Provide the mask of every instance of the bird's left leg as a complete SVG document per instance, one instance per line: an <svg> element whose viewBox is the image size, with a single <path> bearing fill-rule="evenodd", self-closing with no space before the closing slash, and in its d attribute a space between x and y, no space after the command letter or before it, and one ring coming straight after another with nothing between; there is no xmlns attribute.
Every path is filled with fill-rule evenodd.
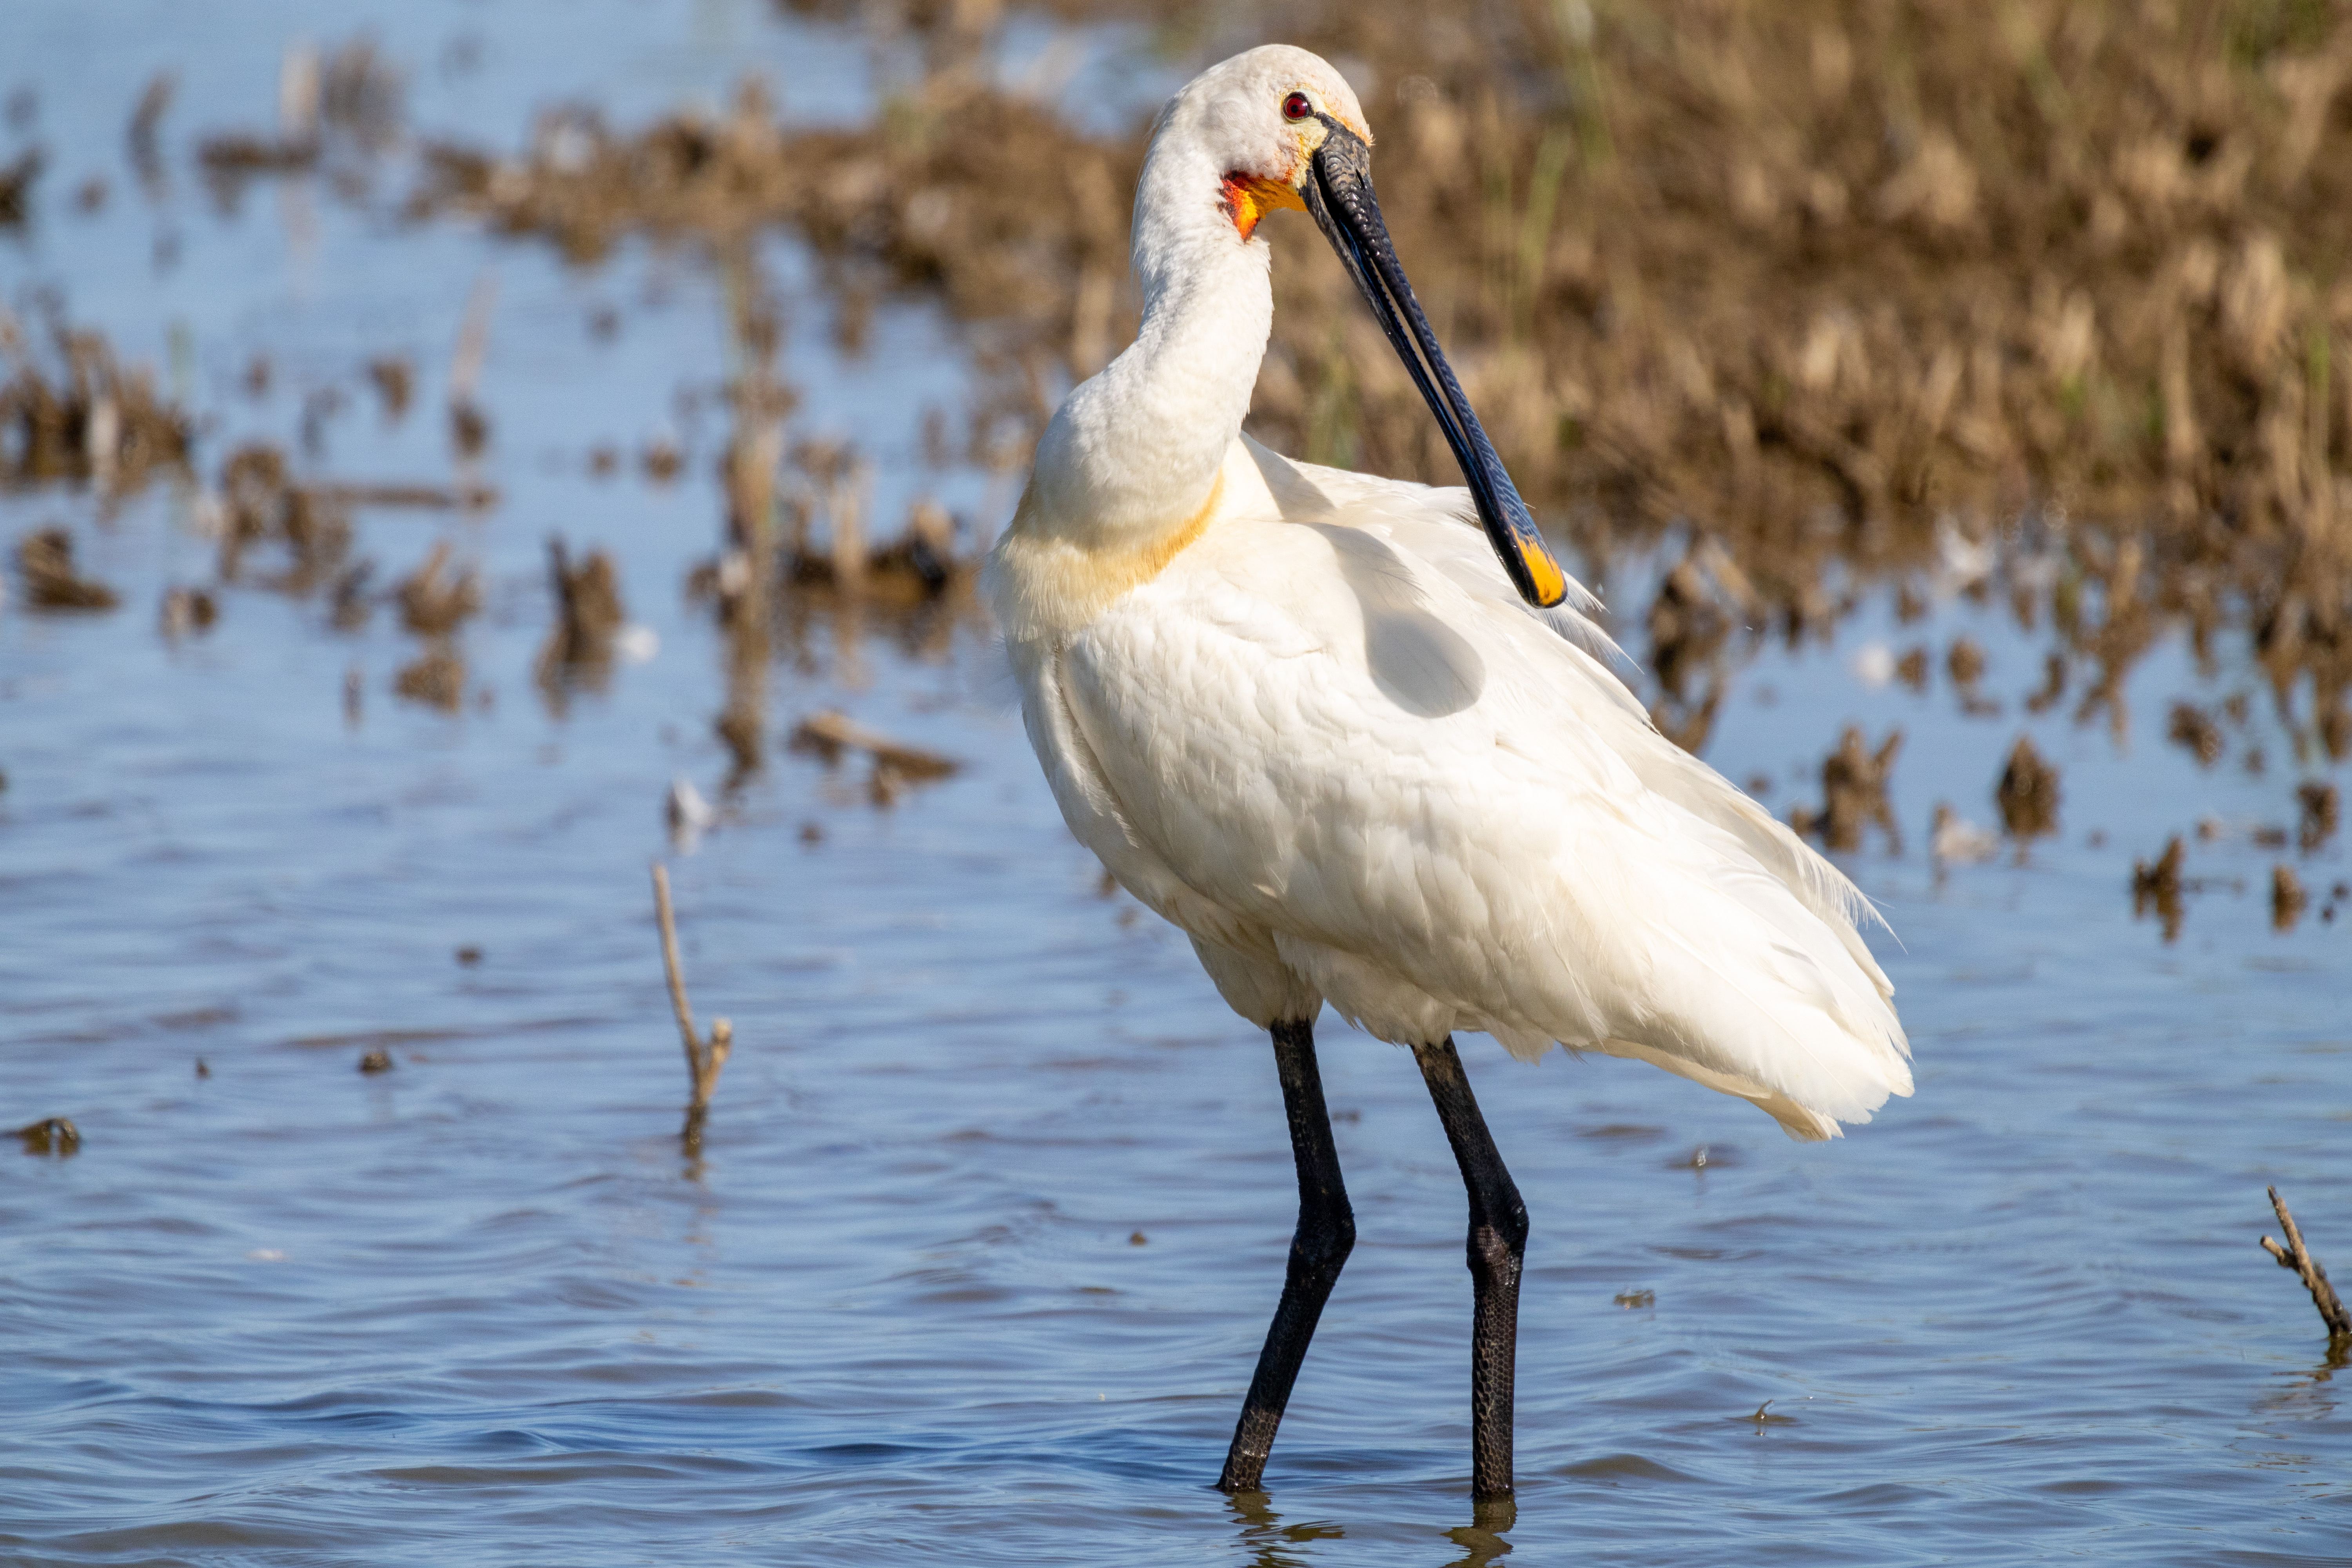
<svg viewBox="0 0 2352 1568"><path fill-rule="evenodd" d="M1482 1502L1510 1499L1513 1494L1513 1419L1517 1307L1528 1225L1524 1204L1486 1127L1450 1037L1437 1044L1412 1047L1465 1182L1469 1205L1467 1259L1474 1283L1473 1405L1473 1498Z"/></svg>
<svg viewBox="0 0 2352 1568"><path fill-rule="evenodd" d="M1354 1223L1340 1171L1315 1055L1311 1021L1276 1021L1270 1029L1286 1105L1299 1188L1299 1214L1287 1264L1286 1282L1217 1486L1227 1494L1259 1491L1271 1446L1319 1316L1355 1241Z"/></svg>

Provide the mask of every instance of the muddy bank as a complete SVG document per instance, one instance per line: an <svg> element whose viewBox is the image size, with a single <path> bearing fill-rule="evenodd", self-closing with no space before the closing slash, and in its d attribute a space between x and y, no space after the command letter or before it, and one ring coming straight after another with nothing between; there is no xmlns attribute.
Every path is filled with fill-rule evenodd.
<svg viewBox="0 0 2352 1568"><path fill-rule="evenodd" d="M1339 15L1282 8L1244 37L1207 13L1181 12L1160 46L1192 64L1276 33L1332 54L1363 89L1399 245L1516 474L1645 641L1659 726L1693 751L1706 748L1736 675L1768 638L1801 645L1874 605L1911 626L1955 595L2006 611L2038 646L2006 664L1950 630L1879 653L1890 678L1981 721L1988 798L2019 847L2055 830L2059 780L2018 727L2046 712L2126 734L2126 676L2175 628L2234 690L2169 701L2147 726L2210 767L2278 768L2280 798L2352 746L2351 284L2340 274L2352 125L2352 29L2328 16L2192 5L2141 19L2025 15L1990 29L1967 7L1489 6L1469 20L1380 3ZM1146 127L1087 134L1002 61L1018 16L982 5L823 9L908 68L871 122L847 130L797 126L755 80L725 105L622 126L592 105L551 106L513 151L419 135L404 124L400 68L361 45L287 54L276 129L205 136L198 162L217 182L293 175L415 224L469 222L593 268L631 238L684 251L722 280L730 353L723 383L679 390L727 421L717 447L652 438L640 465L656 481L713 461L725 496L716 550L688 578L727 635L726 694L711 723L743 778L767 757L767 670L877 628L934 651L971 607L971 563L989 524L919 500L901 519L870 515L871 454L804 436L779 363L786 316L758 261L763 233L809 243L839 347L855 352L883 298L936 300L958 324L977 372L967 401L924 427L923 464L1016 475L1062 394L1125 343L1136 315L1125 263L1129 200ZM1302 457L1444 481L1456 477L1433 426L1342 274L1304 221L1276 224L1277 316L1252 426ZM245 580L300 593L331 585L337 626L361 620L379 596L351 543L350 509L400 497L235 468L221 469L222 582L238 580L245 550L283 550L286 570ZM1792 813L1834 847L1903 838L1882 803L1896 754L1861 739L1829 751L1820 800ZM604 679L594 584L559 563L550 579L562 619L532 673L551 703ZM463 464L489 448L497 415L474 385L491 298L477 290L447 392L452 448ZM468 688L455 626L433 631L394 689L455 711ZM373 358L362 383L394 420L413 396L408 360ZM617 474L621 449L603 440L580 454L591 473ZM1087 24L1132 18L1118 6L1069 5L1055 14ZM461 485L416 503L477 507L493 497ZM89 441L43 436L51 470ZM610 338L620 312L600 307L589 331Z"/></svg>
<svg viewBox="0 0 2352 1568"><path fill-rule="evenodd" d="M1262 29L1333 53L1356 75L1382 140L1382 198L1402 248L1520 482L1599 566L1679 525L1713 546L1667 584L1671 612L1802 636L1824 631L1878 584L2003 595L2027 628L2054 631L2049 701L2072 684L2075 715L2120 724L2119 678L2168 625L2246 633L2286 718L2334 758L2352 748L2352 282L2340 270L2352 231L2352 29L2327 15L2224 5L2015 17L1995 28L1969 5L1811 4L1759 13L1690 2L1661 8L1489 6L1473 21L1417 6L1280 7ZM520 155L434 144L411 214L466 213L592 261L625 233L720 239L765 224L790 226L816 245L854 336L861 301L887 289L933 294L971 327L988 390L966 414L965 455L1015 468L1062 391L1124 342L1135 308L1124 269L1129 199L1145 131L1090 139L991 76L993 6L854 13L868 28L919 37L927 70L868 129L810 133L783 127L755 84L719 119L681 115L625 133L588 109L551 111ZM1276 234L1278 314L1253 424L1269 440L1314 459L1448 480L1451 459L1339 269L1302 228ZM1666 681L1661 721L1703 744L1706 699ZM1214 37L1213 16L1184 13L1185 37ZM1113 18L1121 6L1060 6L1061 14Z"/></svg>

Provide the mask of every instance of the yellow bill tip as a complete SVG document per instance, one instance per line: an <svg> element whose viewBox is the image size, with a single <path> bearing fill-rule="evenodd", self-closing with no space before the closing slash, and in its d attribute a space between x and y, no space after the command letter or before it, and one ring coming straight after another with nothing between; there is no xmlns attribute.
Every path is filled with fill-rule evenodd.
<svg viewBox="0 0 2352 1568"><path fill-rule="evenodd" d="M1566 600L1568 586L1566 574L1546 545L1538 541L1517 540L1517 544L1520 562L1534 590L1534 602L1540 607L1556 607Z"/></svg>

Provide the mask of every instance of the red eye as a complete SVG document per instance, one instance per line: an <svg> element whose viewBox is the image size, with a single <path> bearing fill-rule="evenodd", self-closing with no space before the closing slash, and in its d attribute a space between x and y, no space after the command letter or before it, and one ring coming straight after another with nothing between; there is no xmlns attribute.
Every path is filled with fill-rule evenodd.
<svg viewBox="0 0 2352 1568"><path fill-rule="evenodd" d="M1312 104L1304 93L1293 92L1285 99L1282 107L1283 115L1289 121L1301 121L1310 117L1314 112Z"/></svg>

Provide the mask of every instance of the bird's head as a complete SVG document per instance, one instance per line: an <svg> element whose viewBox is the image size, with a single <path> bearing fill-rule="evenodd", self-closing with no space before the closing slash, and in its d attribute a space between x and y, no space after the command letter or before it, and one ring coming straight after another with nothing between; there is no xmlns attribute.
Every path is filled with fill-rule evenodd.
<svg viewBox="0 0 2352 1568"><path fill-rule="evenodd" d="M1353 89L1331 65L1304 49L1277 45L1255 48L1215 66L1190 83L1169 108L1169 126L1202 146L1221 175L1216 197L1223 216L1244 242L1251 239L1262 216L1275 209L1308 210L1306 195L1312 179L1312 160L1337 131L1368 148L1373 139Z"/></svg>
<svg viewBox="0 0 2352 1568"><path fill-rule="evenodd" d="M1353 89L1333 67L1314 54L1289 46L1265 46L1232 58L1200 75L1170 101L1155 134L1155 151L1182 147L1186 167L1214 172L1216 208L1244 245L1255 243L1257 226L1267 211L1287 207L1309 212L1344 263L1437 419L1466 479L1482 525L1517 590L1530 603L1546 608L1562 603L1569 584L1477 419L1405 278L1375 197L1370 170L1372 135Z"/></svg>

